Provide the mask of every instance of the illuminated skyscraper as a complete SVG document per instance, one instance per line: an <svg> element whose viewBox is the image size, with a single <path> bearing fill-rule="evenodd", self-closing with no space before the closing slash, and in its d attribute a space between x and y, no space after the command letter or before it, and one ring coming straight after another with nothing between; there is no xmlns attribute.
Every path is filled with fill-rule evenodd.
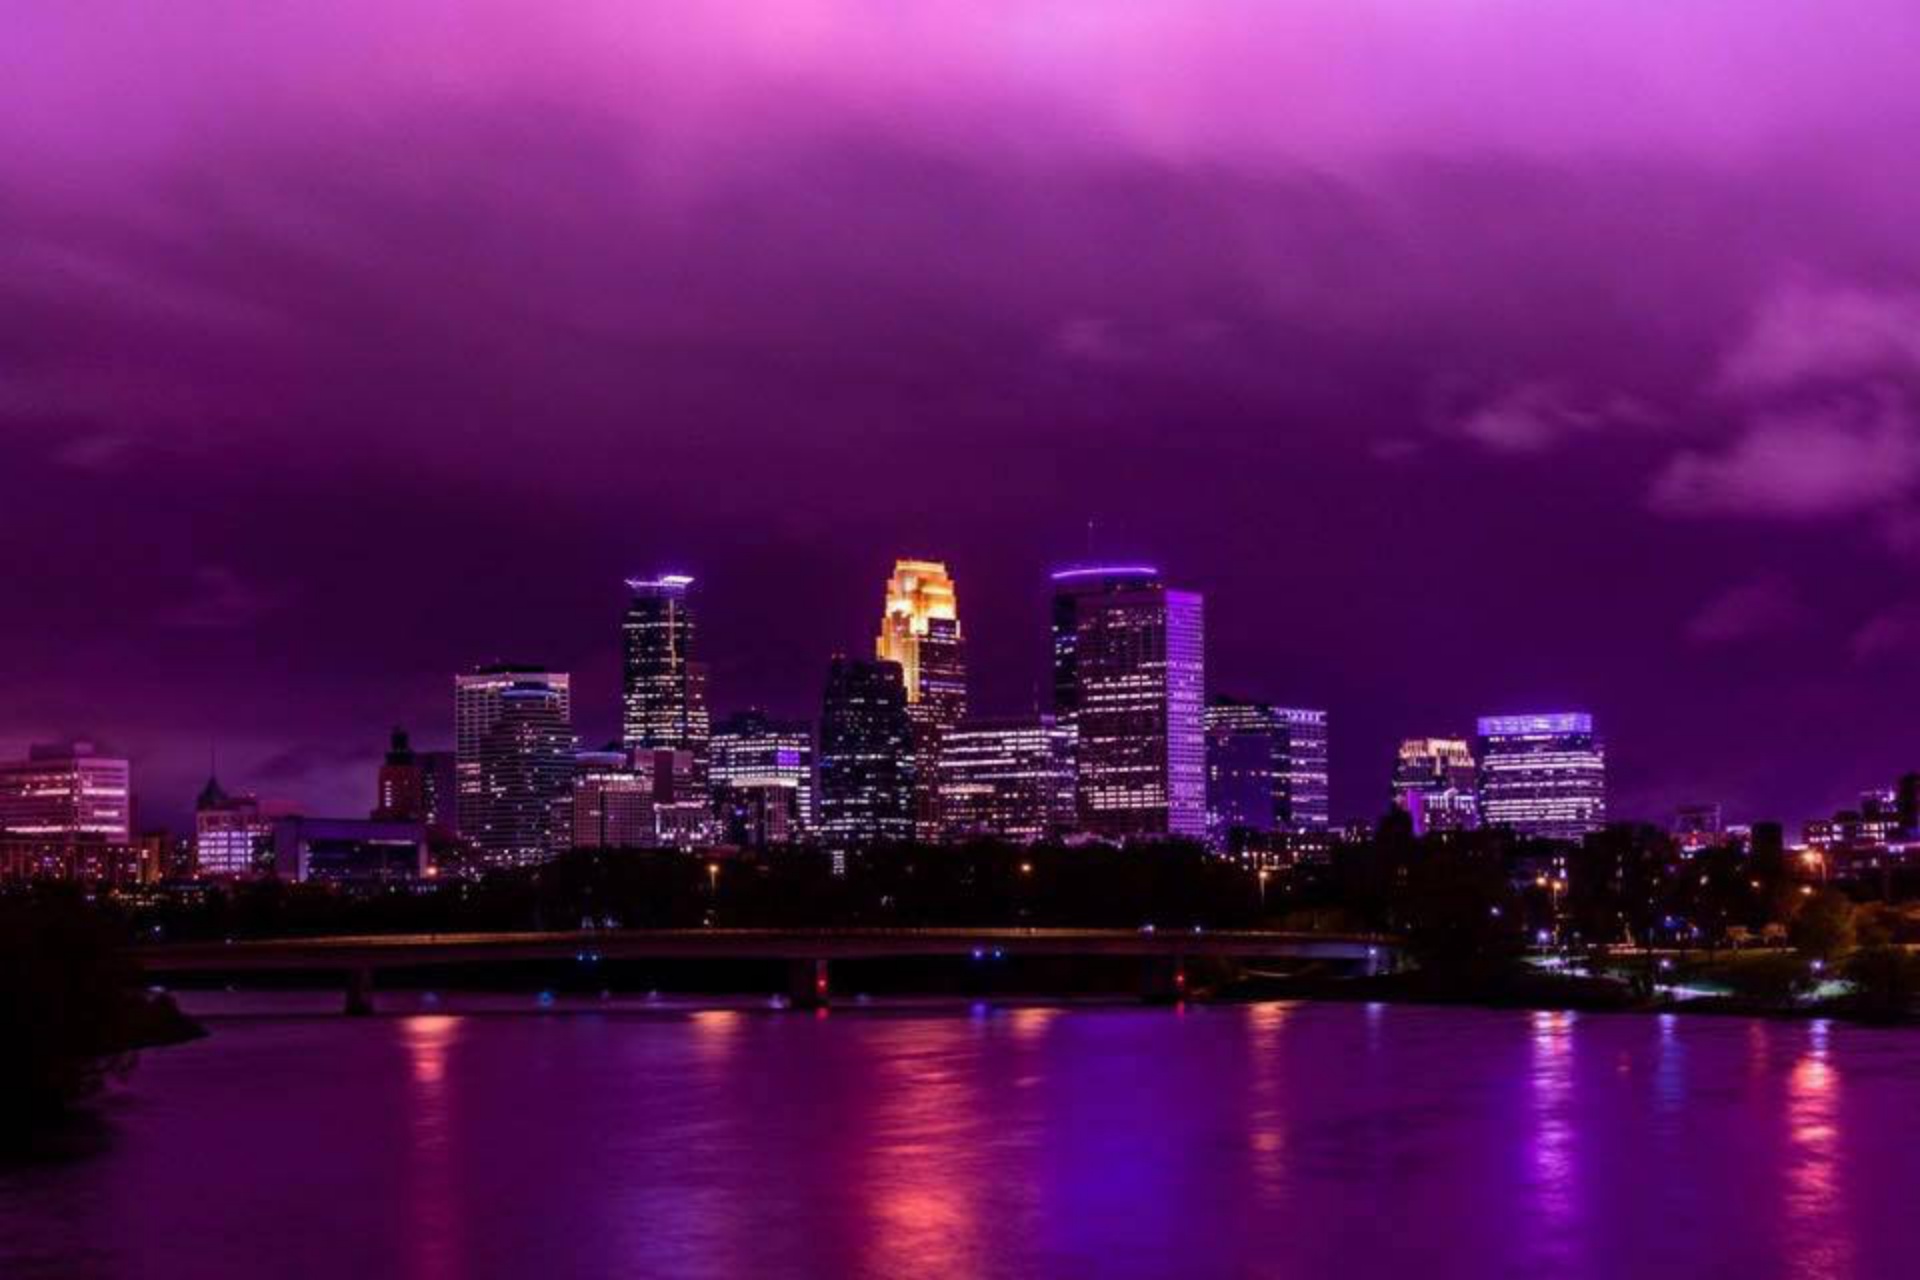
<svg viewBox="0 0 1920 1280"><path fill-rule="evenodd" d="M915 832L915 774L914 735L900 666L892 662L836 657L831 664L824 694L820 732L819 779L820 834L825 843L837 848L911 839Z"/></svg>
<svg viewBox="0 0 1920 1280"><path fill-rule="evenodd" d="M694 782L704 790L710 730L706 691L706 667L698 660L697 629L690 596L693 578L678 574L667 574L626 580L631 595L623 623L623 670L622 742L627 749L690 751L694 761Z"/></svg>
<svg viewBox="0 0 1920 1280"><path fill-rule="evenodd" d="M1172 836L1204 839L1207 827L1204 716L1203 602L1200 594L1167 588L1152 568L1129 566L1067 569L1052 576L1055 712L1075 727L1078 811L1081 828L1109 838Z"/></svg>
<svg viewBox="0 0 1920 1280"><path fill-rule="evenodd" d="M1299 833L1327 831L1331 825L1329 716L1325 710L1277 707L1272 711L1282 731L1283 756L1277 773L1282 795L1280 819L1283 829Z"/></svg>
<svg viewBox="0 0 1920 1280"><path fill-rule="evenodd" d="M1392 781L1393 803L1409 814L1415 836L1434 831L1474 829L1478 824L1478 769L1468 742L1459 738L1412 738L1403 740L1399 747Z"/></svg>
<svg viewBox="0 0 1920 1280"><path fill-rule="evenodd" d="M966 722L946 734L939 762L944 830L947 838L991 837L1026 842L1064 836L1076 827L1076 806L1073 735L1051 715Z"/></svg>
<svg viewBox="0 0 1920 1280"><path fill-rule="evenodd" d="M783 832L788 842L802 837L815 826L813 742L811 725L776 721L755 710L730 715L712 733L710 779L717 814L732 828L728 839L745 844L778 843L769 832ZM789 810L793 821L784 820Z"/></svg>
<svg viewBox="0 0 1920 1280"><path fill-rule="evenodd" d="M534 864L552 856L562 801L569 796L574 770L569 675L535 667L499 665L456 676L456 774L459 828L484 864L497 866Z"/></svg>
<svg viewBox="0 0 1920 1280"><path fill-rule="evenodd" d="M0 830L18 835L58 837L97 837L116 844L128 844L132 838L130 765L127 759L98 755L90 742L31 745L26 759L0 763Z"/></svg>
<svg viewBox="0 0 1920 1280"><path fill-rule="evenodd" d="M1582 712L1482 717L1478 722L1480 819L1488 827L1506 827L1524 835L1576 840L1605 825L1606 817L1605 756L1603 745L1594 733L1592 717Z"/></svg>
<svg viewBox="0 0 1920 1280"><path fill-rule="evenodd" d="M964 648L954 583L942 562L904 559L896 561L893 576L888 580L881 629L876 641L876 658L899 665L915 735L916 781L916 823L921 836L936 837L940 829L939 792L941 781L938 760L943 736L963 721L967 703Z"/></svg>

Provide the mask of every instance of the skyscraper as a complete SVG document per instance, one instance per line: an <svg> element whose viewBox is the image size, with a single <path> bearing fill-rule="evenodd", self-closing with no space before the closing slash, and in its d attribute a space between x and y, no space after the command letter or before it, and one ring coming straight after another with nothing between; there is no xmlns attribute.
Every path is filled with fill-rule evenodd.
<svg viewBox="0 0 1920 1280"><path fill-rule="evenodd" d="M1434 831L1474 829L1478 824L1478 770L1470 746L1465 740L1454 738L1409 738L1400 742L1392 779L1392 801L1409 815L1415 836Z"/></svg>
<svg viewBox="0 0 1920 1280"><path fill-rule="evenodd" d="M938 760L943 736L963 720L966 713L966 683L963 641L954 582L942 562L905 559L896 561L893 576L887 581L881 629L876 640L876 658L899 664L915 736L916 780L916 825L922 838L936 837L940 827L939 796L941 781Z"/></svg>
<svg viewBox="0 0 1920 1280"><path fill-rule="evenodd" d="M1202 839L1206 836L1203 600L1198 593L1169 589L1151 567L1127 566L1070 569L1054 574L1053 649L1056 714L1072 722L1076 735L1078 819L1084 830L1111 838L1174 836Z"/></svg>
<svg viewBox="0 0 1920 1280"><path fill-rule="evenodd" d="M706 691L706 668L698 659L697 627L691 600L692 577L680 574L665 574L650 578L627 579L630 596L623 623L623 671L622 744L629 750L685 750L693 756L695 782L704 789L710 730Z"/></svg>
<svg viewBox="0 0 1920 1280"><path fill-rule="evenodd" d="M1280 830L1285 803L1283 772L1285 764L1284 731L1270 707L1222 695L1209 698L1204 717L1207 745L1209 838L1218 848L1240 848L1249 838Z"/></svg>
<svg viewBox="0 0 1920 1280"><path fill-rule="evenodd" d="M820 833L825 843L838 848L913 838L915 827L915 778L914 735L900 666L894 662L836 657L831 663L824 693L820 729L819 780Z"/></svg>
<svg viewBox="0 0 1920 1280"><path fill-rule="evenodd" d="M750 710L734 714L715 727L711 745L710 780L717 812L726 823L732 814L746 820L772 812L776 820L790 806L795 822L784 826L789 839L800 838L815 825L815 798L813 733L810 724L775 721L759 711ZM791 806L769 794L783 791L791 794ZM734 833L728 837L742 843L763 843ZM756 792L769 792L755 801Z"/></svg>
<svg viewBox="0 0 1920 1280"><path fill-rule="evenodd" d="M1294 832L1321 832L1331 827L1329 715L1325 710L1279 707L1272 710L1282 730L1283 759L1277 775L1283 795L1280 819L1284 829Z"/></svg>
<svg viewBox="0 0 1920 1280"><path fill-rule="evenodd" d="M456 677L456 773L459 829L486 865L528 865L551 857L561 801L569 795L574 768L569 675L529 666L495 665Z"/></svg>
<svg viewBox="0 0 1920 1280"><path fill-rule="evenodd" d="M97 754L91 742L31 745L25 759L0 763L0 830L14 834L68 838L96 837L119 845L131 841L131 769L127 759Z"/></svg>
<svg viewBox="0 0 1920 1280"><path fill-rule="evenodd" d="M1507 828L1524 835L1576 840L1606 824L1605 752L1589 714L1574 712L1483 717L1478 721L1480 814L1483 825Z"/></svg>
<svg viewBox="0 0 1920 1280"><path fill-rule="evenodd" d="M939 762L944 833L950 840L981 836L1028 842L1062 836L1074 830L1076 811L1073 734L1050 715L970 721L946 733Z"/></svg>

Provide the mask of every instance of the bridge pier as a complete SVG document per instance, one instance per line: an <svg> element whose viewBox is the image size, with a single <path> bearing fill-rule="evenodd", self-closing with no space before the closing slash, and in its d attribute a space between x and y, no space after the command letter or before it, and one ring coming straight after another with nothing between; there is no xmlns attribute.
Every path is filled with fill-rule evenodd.
<svg viewBox="0 0 1920 1280"><path fill-rule="evenodd" d="M374 1013L373 994L373 973L370 967L361 966L348 971L345 992L344 1013L349 1016L370 1016Z"/></svg>
<svg viewBox="0 0 1920 1280"><path fill-rule="evenodd" d="M829 962L824 959L797 959L788 961L787 991L790 1007L797 1009L817 1009L826 1007L830 1000L830 977Z"/></svg>
<svg viewBox="0 0 1920 1280"><path fill-rule="evenodd" d="M1176 1003L1188 998L1188 979L1186 959L1183 955L1148 957L1141 962L1140 995L1142 1000L1151 1003Z"/></svg>

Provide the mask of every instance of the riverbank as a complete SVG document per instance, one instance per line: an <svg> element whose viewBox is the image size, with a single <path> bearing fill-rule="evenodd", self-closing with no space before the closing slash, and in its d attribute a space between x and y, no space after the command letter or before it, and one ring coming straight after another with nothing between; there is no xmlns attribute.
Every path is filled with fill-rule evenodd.
<svg viewBox="0 0 1920 1280"><path fill-rule="evenodd" d="M1248 974L1213 991L1215 998L1241 1001L1298 1000L1612 1013L1675 1013L1798 1020L1829 1019L1884 1026L1920 1026L1912 1008L1872 1000L1838 982L1823 984L1804 994L1770 980L1762 993L1744 993L1737 987L1751 975L1737 973L1737 966L1781 968L1782 959L1803 967L1795 958L1757 955L1750 958L1717 957L1710 966L1691 966L1681 978L1665 972L1658 984L1640 984L1621 976L1565 972L1525 966L1469 977L1412 970L1369 976L1345 976L1322 973Z"/></svg>

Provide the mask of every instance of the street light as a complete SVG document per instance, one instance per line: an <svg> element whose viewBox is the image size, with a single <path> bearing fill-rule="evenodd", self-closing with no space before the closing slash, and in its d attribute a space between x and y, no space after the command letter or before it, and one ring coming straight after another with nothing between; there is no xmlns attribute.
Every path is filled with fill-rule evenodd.
<svg viewBox="0 0 1920 1280"><path fill-rule="evenodd" d="M710 861L707 866L710 888L710 896L717 896L717 884L720 872L720 864Z"/></svg>
<svg viewBox="0 0 1920 1280"><path fill-rule="evenodd" d="M1259 902L1263 911L1265 906L1267 884L1271 874L1270 868L1259 868L1256 874L1259 894Z"/></svg>

